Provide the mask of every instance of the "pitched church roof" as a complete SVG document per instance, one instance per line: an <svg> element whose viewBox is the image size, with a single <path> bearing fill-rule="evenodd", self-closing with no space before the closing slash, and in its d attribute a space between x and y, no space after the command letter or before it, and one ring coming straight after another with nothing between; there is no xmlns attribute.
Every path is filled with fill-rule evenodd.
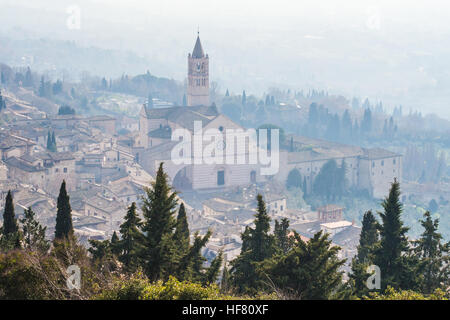
<svg viewBox="0 0 450 320"><path fill-rule="evenodd" d="M204 57L204 53L200 40L199 35L198 35L194 48L192 55L193 58L202 58Z"/></svg>
<svg viewBox="0 0 450 320"><path fill-rule="evenodd" d="M164 119L170 121L170 122L179 124L182 127L192 131L194 127L194 121L202 121L203 125L206 125L219 115L216 105L209 106L175 107L163 108L159 108L151 109L144 105L145 110L145 114L148 119Z"/></svg>

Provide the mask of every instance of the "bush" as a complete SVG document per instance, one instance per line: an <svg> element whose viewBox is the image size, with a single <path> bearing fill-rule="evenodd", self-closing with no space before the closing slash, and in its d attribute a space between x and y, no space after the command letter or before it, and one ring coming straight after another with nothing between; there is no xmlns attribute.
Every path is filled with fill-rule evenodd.
<svg viewBox="0 0 450 320"><path fill-rule="evenodd" d="M410 290L401 290L397 291L389 285L384 294L377 293L370 293L369 296L364 298L366 300L448 300L444 291L438 289L432 294L428 295L424 295L421 293Z"/></svg>
<svg viewBox="0 0 450 320"><path fill-rule="evenodd" d="M128 277L122 276L115 279L108 288L103 290L100 294L93 296L93 299L102 300L220 300L251 299L246 296L234 296L221 293L217 285L202 286L201 284L188 281L180 281L171 276L167 282L159 281L152 283L145 277L141 271L139 271L133 275ZM256 297L251 298L258 300L276 299L276 295L261 294Z"/></svg>

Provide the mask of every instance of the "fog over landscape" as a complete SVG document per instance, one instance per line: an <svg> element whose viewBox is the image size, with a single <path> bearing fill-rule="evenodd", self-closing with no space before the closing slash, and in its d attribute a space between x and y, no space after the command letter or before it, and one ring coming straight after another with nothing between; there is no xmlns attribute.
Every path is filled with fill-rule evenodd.
<svg viewBox="0 0 450 320"><path fill-rule="evenodd" d="M124 73L132 75L142 73L148 69L152 74L181 81L185 79L185 58L199 27L205 47L211 56L211 80L218 82L220 91L240 92L244 89L253 94L261 95L272 87L300 90L309 88L327 90L331 93L383 101L384 106L389 109L402 104L406 110L420 110L423 114L436 113L450 120L450 79L449 75L450 27L446 12L449 4L443 1L344 1L299 2L289 1L174 1L41 1L1 0L0 18L2 22L0 35L8 44L7 49L0 47L0 61L17 66L20 62L39 71L61 70L65 56L43 58L31 62L19 60L19 56L36 53L37 49L30 40L46 41L57 40L62 42L47 43L48 52L68 44L64 41L73 41L75 46L87 48L92 47L122 51L114 65L102 65L101 60L108 52L92 53L91 60L74 60L72 68L80 74L84 69L97 76L116 77ZM67 26L70 6L78 6L81 14L80 30L70 30ZM41 56L45 54L45 48L40 47Z"/></svg>
<svg viewBox="0 0 450 320"><path fill-rule="evenodd" d="M442 1L349 1L135 0L0 0L0 300L185 300L167 309L175 315L225 315L213 306L198 308L190 300L227 300L226 314L254 315L251 310L279 317L271 305L232 304L241 300L270 301L307 300L450 300L450 3Z"/></svg>

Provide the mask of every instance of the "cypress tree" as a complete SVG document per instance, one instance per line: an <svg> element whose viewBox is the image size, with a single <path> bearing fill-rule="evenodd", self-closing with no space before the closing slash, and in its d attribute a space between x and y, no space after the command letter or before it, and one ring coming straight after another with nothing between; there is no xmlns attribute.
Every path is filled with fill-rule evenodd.
<svg viewBox="0 0 450 320"><path fill-rule="evenodd" d="M5 206L3 216L3 221L2 234L6 237L8 237L18 232L19 228L18 227L17 220L15 217L15 213L12 195L10 190L9 190L6 197Z"/></svg>
<svg viewBox="0 0 450 320"><path fill-rule="evenodd" d="M52 137L50 133L50 131L48 131L47 140L47 147L46 145L47 150L51 151L52 149Z"/></svg>
<svg viewBox="0 0 450 320"><path fill-rule="evenodd" d="M178 248L179 248L181 253L185 253L186 251L189 247L189 236L190 236L185 207L183 203L181 203L178 214L177 218L175 231L174 236L175 243L177 247Z"/></svg>
<svg viewBox="0 0 450 320"><path fill-rule="evenodd" d="M356 295L358 298L368 294L369 290L366 285L366 282L370 275L367 271L367 267L373 263L374 256L373 255L375 249L378 242L378 236L377 223L374 216L370 210L363 215L362 227L356 256L352 259L350 279L350 284L352 295Z"/></svg>
<svg viewBox="0 0 450 320"><path fill-rule="evenodd" d="M169 274L166 273L165 266L171 265L174 261L173 253L175 248L174 247L173 232L176 225L176 221L174 217L175 209L177 204L176 197L176 192L172 192L172 188L168 184L167 179L167 175L163 170L163 163L161 163L156 176L156 180L152 183L152 187L146 189L146 196L143 200L143 204L142 209L144 217L143 231L145 232L145 248L142 253L142 257L145 262L145 272L151 281L168 278Z"/></svg>
<svg viewBox="0 0 450 320"><path fill-rule="evenodd" d="M120 229L121 239L118 243L117 247L117 251L119 255L119 261L123 263L126 270L129 271L134 271L137 267L139 263L139 254L142 244L143 236L140 230L142 223L136 212L136 205L134 201L128 209L127 213L124 219L124 222L120 225Z"/></svg>
<svg viewBox="0 0 450 320"><path fill-rule="evenodd" d="M383 212L378 212L382 222L378 227L380 234L380 244L375 253L374 264L380 267L381 273L381 283L383 291L389 285L395 288L409 289L412 284L409 278L411 274L411 270L409 270L407 258L405 254L409 252L409 247L406 235L409 228L404 227L401 218L402 210L402 205L400 201L400 186L398 180L393 181L388 197L382 202Z"/></svg>
<svg viewBox="0 0 450 320"><path fill-rule="evenodd" d="M120 241L118 236L117 235L116 231L114 231L110 241L111 245L111 250L113 254L118 255L119 255L120 251L119 245Z"/></svg>
<svg viewBox="0 0 450 320"><path fill-rule="evenodd" d="M71 211L70 201L69 200L70 198L67 193L66 188L66 183L64 179L61 186L59 195L57 201L57 212L56 219L55 236L55 240L58 239L58 240L69 239L72 234L73 236L73 229Z"/></svg>
<svg viewBox="0 0 450 320"><path fill-rule="evenodd" d="M55 132L53 130L51 141L52 141L51 144L51 150L52 152L56 152L57 151L57 147L56 142Z"/></svg>
<svg viewBox="0 0 450 320"><path fill-rule="evenodd" d="M378 236L377 223L375 218L370 210L364 214L362 222L362 227L360 237L359 245L357 249L357 257L360 263L369 262L373 260L373 253L375 246L378 241Z"/></svg>
<svg viewBox="0 0 450 320"><path fill-rule="evenodd" d="M3 225L0 229L1 236L0 239L0 247L8 250L22 247L20 242L21 236L15 215L13 200L12 195L9 189L6 199L4 211L3 216Z"/></svg>
<svg viewBox="0 0 450 320"><path fill-rule="evenodd" d="M450 248L450 242L443 243L443 238L441 234L437 232L439 225L439 219L432 220L429 210L424 215L424 220L419 220L424 229L424 231L419 239L414 242L414 252L419 261L418 272L421 275L420 284L421 293L430 294L439 288L446 290L450 284L450 265L449 267L450 258L449 254Z"/></svg>

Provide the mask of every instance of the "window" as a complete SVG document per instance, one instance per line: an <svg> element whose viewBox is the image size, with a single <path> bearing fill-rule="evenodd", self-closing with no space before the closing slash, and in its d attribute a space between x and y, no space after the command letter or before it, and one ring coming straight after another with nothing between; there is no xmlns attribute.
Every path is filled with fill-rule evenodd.
<svg viewBox="0 0 450 320"><path fill-rule="evenodd" d="M384 160L381 161L381 166L384 166Z"/></svg>
<svg viewBox="0 0 450 320"><path fill-rule="evenodd" d="M396 163L396 159L393 159L393 163L395 166Z"/></svg>
<svg viewBox="0 0 450 320"><path fill-rule="evenodd" d="M251 171L250 176L250 181L251 183L255 183L256 181L256 171L252 170L254 171Z"/></svg>
<svg viewBox="0 0 450 320"><path fill-rule="evenodd" d="M57 167L55 170L56 173L60 171L59 170Z"/></svg>
<svg viewBox="0 0 450 320"><path fill-rule="evenodd" d="M280 206L280 211L283 211L283 205Z"/></svg>
<svg viewBox="0 0 450 320"><path fill-rule="evenodd" d="M372 168L375 167L375 161L372 161Z"/></svg>
<svg viewBox="0 0 450 320"><path fill-rule="evenodd" d="M68 172L67 168L65 168L63 169L64 173L67 173Z"/></svg>
<svg viewBox="0 0 450 320"><path fill-rule="evenodd" d="M217 172L217 184L219 185L223 185L225 184L224 177L224 171L222 170Z"/></svg>

